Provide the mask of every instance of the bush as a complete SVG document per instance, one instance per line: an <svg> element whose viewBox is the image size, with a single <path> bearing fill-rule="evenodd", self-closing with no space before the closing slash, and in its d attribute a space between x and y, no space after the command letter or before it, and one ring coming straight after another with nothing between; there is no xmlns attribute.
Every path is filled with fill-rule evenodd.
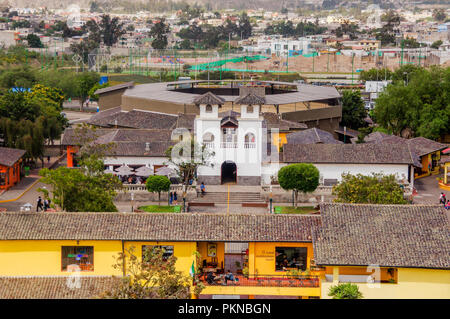
<svg viewBox="0 0 450 319"><path fill-rule="evenodd" d="M342 181L333 187L332 193L337 196L334 202L349 203L359 203L382 204L405 204L408 202L403 198L404 193L402 188L398 183L395 175L374 174L372 176L344 174L342 176Z"/></svg>
<svg viewBox="0 0 450 319"><path fill-rule="evenodd" d="M350 283L344 283L346 284L341 284L335 285L330 287L328 295L333 297L333 299L362 299L363 297L362 293L359 290L358 286L354 284Z"/></svg>

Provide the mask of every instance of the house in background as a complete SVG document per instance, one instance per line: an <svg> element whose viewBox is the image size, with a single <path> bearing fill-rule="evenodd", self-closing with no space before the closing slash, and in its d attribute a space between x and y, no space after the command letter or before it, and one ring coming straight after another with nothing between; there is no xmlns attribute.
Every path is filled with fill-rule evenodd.
<svg viewBox="0 0 450 319"><path fill-rule="evenodd" d="M22 157L26 152L25 150L17 149L10 148L0 147L0 190L6 190L18 183L20 179Z"/></svg>
<svg viewBox="0 0 450 319"><path fill-rule="evenodd" d="M441 151L449 147L449 145L437 142L423 137L419 137L408 139L392 135L390 135L380 132L373 132L364 138L365 143L386 144L390 144L395 146L403 144L409 145L413 153L420 158L421 165L415 167L415 178L419 178L431 175L439 174L439 161L441 157Z"/></svg>
<svg viewBox="0 0 450 319"><path fill-rule="evenodd" d="M350 282L356 284L363 295L363 299L442 298L450 298L450 265L449 252L450 242L449 221L444 208L440 205L399 205L321 204L321 226L313 232L313 240L315 264L325 268L325 278L321 284L321 298L331 298L328 294L329 288L333 285Z"/></svg>

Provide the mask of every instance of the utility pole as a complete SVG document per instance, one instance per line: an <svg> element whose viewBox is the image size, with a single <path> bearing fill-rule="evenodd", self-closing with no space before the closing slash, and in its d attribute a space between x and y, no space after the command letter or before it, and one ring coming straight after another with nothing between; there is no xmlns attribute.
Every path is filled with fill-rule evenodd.
<svg viewBox="0 0 450 319"><path fill-rule="evenodd" d="M353 52L352 54L352 86L354 83L354 58L355 54Z"/></svg>

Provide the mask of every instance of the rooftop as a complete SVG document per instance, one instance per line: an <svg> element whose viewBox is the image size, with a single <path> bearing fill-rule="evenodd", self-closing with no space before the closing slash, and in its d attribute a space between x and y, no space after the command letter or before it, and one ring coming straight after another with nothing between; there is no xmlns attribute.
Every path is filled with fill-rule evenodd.
<svg viewBox="0 0 450 319"><path fill-rule="evenodd" d="M25 150L17 149L12 148L0 147L0 165L10 167L14 165L26 152Z"/></svg>
<svg viewBox="0 0 450 319"><path fill-rule="evenodd" d="M441 205L386 205L352 204L321 204L322 227L313 230L314 256L317 265L346 265L363 266L374 264L384 267L425 268L431 268L450 269L450 240L449 219L445 210Z"/></svg>
<svg viewBox="0 0 450 319"><path fill-rule="evenodd" d="M193 214L181 213L177 214L133 213L58 213L46 214L9 212L0 214L0 240L132 240L155 241L208 241L241 242L311 242L311 227L320 224L320 216L282 215L259 215L237 214L228 215L220 214Z"/></svg>

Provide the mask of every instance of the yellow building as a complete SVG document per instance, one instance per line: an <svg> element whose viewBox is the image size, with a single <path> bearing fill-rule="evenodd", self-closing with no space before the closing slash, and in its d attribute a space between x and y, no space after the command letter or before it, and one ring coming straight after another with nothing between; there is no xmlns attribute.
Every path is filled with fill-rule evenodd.
<svg viewBox="0 0 450 319"><path fill-rule="evenodd" d="M330 204L321 206L321 218L323 227L315 233L314 245L315 263L325 267L325 277L321 284L321 298L331 298L328 294L331 286L341 283L351 282L357 285L364 298L376 299L437 298L450 299L450 250L449 223L444 209L437 205L370 205Z"/></svg>
<svg viewBox="0 0 450 319"><path fill-rule="evenodd" d="M176 268L188 275L192 265L196 262L195 251L201 254L201 264L195 266L202 271L201 279L205 281L206 287L202 292L201 298L209 298L213 295L277 296L320 297L320 272L310 267L313 256L311 228L319 224L319 216L281 215L252 215L182 214L103 213L55 213L49 214L25 213L6 213L0 215L0 282L5 283L0 288L0 298L12 295L8 287L14 286L20 297L33 298L16 287L27 287L26 276L36 284L48 285L49 278L54 278L65 293L54 295L43 289L35 292L37 297L50 298L57 296L93 297L86 292L75 294L62 283L76 271L93 286L92 291L98 292L95 282L99 281L102 287L108 287L108 277L127 275L126 269L114 269L115 259L121 252L126 253L132 246L137 257L141 257L145 246L162 246L168 254L177 257ZM207 272L213 272L222 279L220 283L224 283L223 274L236 266L233 272L238 281L222 285L210 285L206 282ZM229 264L228 257L235 263L237 255L227 254L225 247L227 242L247 247L239 256L240 266Z"/></svg>
<svg viewBox="0 0 450 319"><path fill-rule="evenodd" d="M328 298L328 288L334 284L348 281L357 283L365 298L450 298L450 275L448 221L442 206L429 206L322 204L321 215L179 214L115 213L4 213L0 215L0 298L92 298L113 286L112 275L120 276L128 274L127 268L114 269L115 258L133 248L134 254L140 259L145 248L159 246L165 248L165 256L177 256L176 268L188 275L192 265L201 272L199 277L206 286L199 298L229 295L251 298L278 296L302 298ZM224 274L231 270L236 280L225 281ZM369 285L365 282L368 276L374 277L374 282ZM74 283L74 272L80 276L80 282ZM215 274L214 281L207 277L210 272ZM196 251L202 256L197 265Z"/></svg>

